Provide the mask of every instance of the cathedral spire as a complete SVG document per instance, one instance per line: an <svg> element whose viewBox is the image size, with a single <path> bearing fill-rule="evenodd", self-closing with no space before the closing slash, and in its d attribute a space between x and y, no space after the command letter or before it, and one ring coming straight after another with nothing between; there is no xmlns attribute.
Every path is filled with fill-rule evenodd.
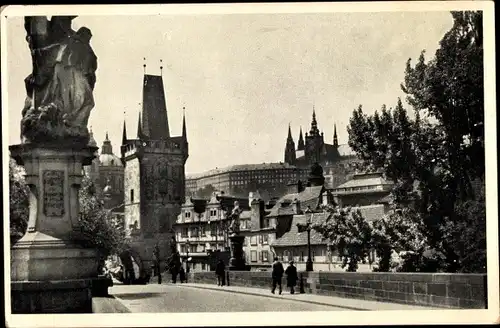
<svg viewBox="0 0 500 328"><path fill-rule="evenodd" d="M315 110L314 106L313 105L313 110L311 126L310 134L311 136L315 136L315 135L319 136L319 131L317 125Z"/></svg>
<svg viewBox="0 0 500 328"><path fill-rule="evenodd" d="M302 128L300 126L300 132L299 137L297 150L304 150L305 148L305 146L303 136Z"/></svg>
<svg viewBox="0 0 500 328"><path fill-rule="evenodd" d="M288 138L287 136L285 151L284 162L289 164L294 165L296 161L295 145L291 132L291 127L289 123L288 134Z"/></svg>
<svg viewBox="0 0 500 328"><path fill-rule="evenodd" d="M336 124L334 124L334 129L333 144L336 147L338 147L338 139L337 135Z"/></svg>

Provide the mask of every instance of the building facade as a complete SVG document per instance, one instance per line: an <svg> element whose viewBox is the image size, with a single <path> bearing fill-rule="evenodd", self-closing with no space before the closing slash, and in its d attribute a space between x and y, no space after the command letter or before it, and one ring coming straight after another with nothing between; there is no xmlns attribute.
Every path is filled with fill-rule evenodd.
<svg viewBox="0 0 500 328"><path fill-rule="evenodd" d="M185 164L188 157L188 144L185 118L183 118L182 136L170 136L167 109L162 76L144 74L142 107L138 122L136 138L128 138L125 121L124 123L121 150L121 159L124 166L124 215L126 227L131 240L132 249L136 257L140 257L143 264L143 270L147 271L153 257L153 250L155 245L159 246L162 263L169 257L169 244L173 234L172 226L181 210L181 206L185 196Z"/></svg>
<svg viewBox="0 0 500 328"><path fill-rule="evenodd" d="M251 192L258 190L263 198L267 200L274 197L281 197L286 191L286 185L291 181L296 181L300 173L295 166L285 163L265 163L261 164L254 164L236 165L225 168L219 168L200 174L187 176L186 185L187 193L192 196L200 196L199 191L210 186L211 190L222 190L231 195L244 198Z"/></svg>
<svg viewBox="0 0 500 328"><path fill-rule="evenodd" d="M228 230L230 222L226 216L234 207L234 203L238 202L239 207L243 210L242 217L249 211L249 202L248 198L240 198L228 195L215 191L209 199L196 198L186 197L186 201L182 205L180 212L173 227L178 251L183 259L190 258L189 265L191 271L210 271L211 252L227 252L229 247Z"/></svg>

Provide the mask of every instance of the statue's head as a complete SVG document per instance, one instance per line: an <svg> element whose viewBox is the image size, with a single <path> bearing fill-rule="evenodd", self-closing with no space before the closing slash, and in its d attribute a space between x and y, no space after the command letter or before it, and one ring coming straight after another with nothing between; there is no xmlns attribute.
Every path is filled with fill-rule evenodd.
<svg viewBox="0 0 500 328"><path fill-rule="evenodd" d="M57 25L63 29L66 30L70 30L71 28L71 24L73 19L77 17L78 16L53 16L51 19L51 23Z"/></svg>
<svg viewBox="0 0 500 328"><path fill-rule="evenodd" d="M92 35L91 30L85 27L81 27L76 33L82 42L89 43L91 38L92 38Z"/></svg>
<svg viewBox="0 0 500 328"><path fill-rule="evenodd" d="M234 207L239 207L239 202L237 201L234 202Z"/></svg>

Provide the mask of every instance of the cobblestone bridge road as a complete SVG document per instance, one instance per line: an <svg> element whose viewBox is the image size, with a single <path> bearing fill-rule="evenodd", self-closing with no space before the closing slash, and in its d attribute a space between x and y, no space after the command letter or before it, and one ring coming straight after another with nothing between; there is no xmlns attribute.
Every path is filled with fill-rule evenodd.
<svg viewBox="0 0 500 328"><path fill-rule="evenodd" d="M327 306L283 299L234 293L214 290L200 289L183 286L179 284L167 284L157 285L151 284L149 285L116 285L110 288L110 294L114 296L122 302L130 311L135 313L158 312L241 312L312 311L336 311L345 309L331 306Z"/></svg>

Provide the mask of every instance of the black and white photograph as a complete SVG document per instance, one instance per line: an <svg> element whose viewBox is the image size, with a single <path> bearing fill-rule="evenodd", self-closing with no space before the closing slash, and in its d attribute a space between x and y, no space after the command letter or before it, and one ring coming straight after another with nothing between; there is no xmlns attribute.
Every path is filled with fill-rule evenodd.
<svg viewBox="0 0 500 328"><path fill-rule="evenodd" d="M4 201L5 312L8 327L244 326L349 325L456 323L495 323L500 319L498 230L494 10L493 1L388 1L367 3L304 3L6 6L2 8L2 106Z"/></svg>

